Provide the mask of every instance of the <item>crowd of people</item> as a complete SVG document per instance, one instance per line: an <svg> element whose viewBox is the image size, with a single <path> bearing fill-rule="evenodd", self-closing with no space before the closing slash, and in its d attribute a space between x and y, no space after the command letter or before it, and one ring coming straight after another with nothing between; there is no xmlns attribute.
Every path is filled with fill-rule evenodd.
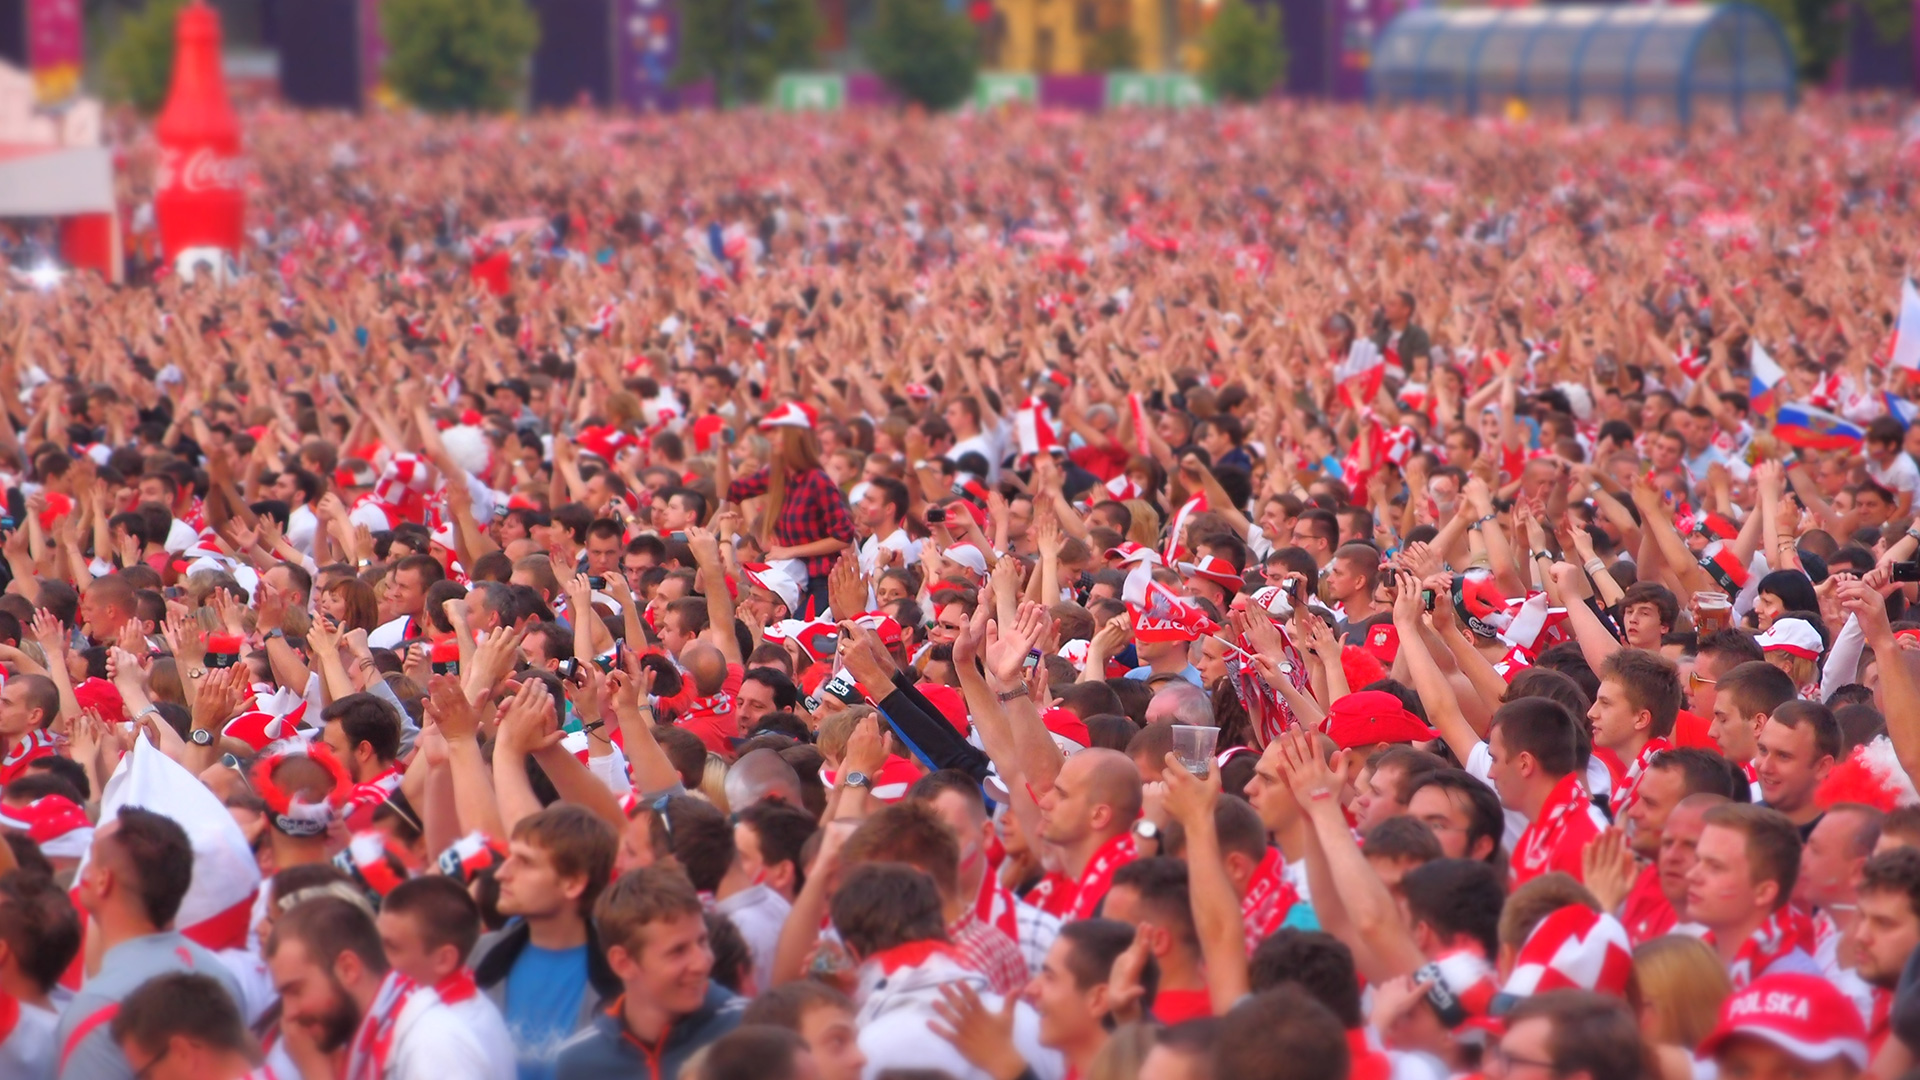
<svg viewBox="0 0 1920 1080"><path fill-rule="evenodd" d="M0 316L0 836L0 1075L12 1080L937 1080L1840 1080L1907 1077L1920 1045L1920 611L1920 386L1896 330L1920 224L1920 129L1874 102L1834 100L1720 133L1296 107L1163 113L456 119L249 112L249 238L233 281L182 281L151 253L151 137L120 130L132 281L18 279Z"/></svg>

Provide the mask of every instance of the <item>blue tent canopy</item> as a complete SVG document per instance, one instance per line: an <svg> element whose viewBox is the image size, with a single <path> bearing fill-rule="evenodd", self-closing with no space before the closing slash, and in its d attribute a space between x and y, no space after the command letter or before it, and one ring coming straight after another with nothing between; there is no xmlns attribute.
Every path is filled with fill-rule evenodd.
<svg viewBox="0 0 1920 1080"><path fill-rule="evenodd" d="M1421 102L1470 113L1501 109L1511 99L1576 120L1607 116L1689 122L1701 106L1724 107L1735 119L1751 107L1792 107L1796 94L1794 57L1784 32L1772 15L1746 2L1715 4L1552 5L1511 8L1422 8L1404 13L1387 26L1374 50L1370 94L1379 104Z"/></svg>

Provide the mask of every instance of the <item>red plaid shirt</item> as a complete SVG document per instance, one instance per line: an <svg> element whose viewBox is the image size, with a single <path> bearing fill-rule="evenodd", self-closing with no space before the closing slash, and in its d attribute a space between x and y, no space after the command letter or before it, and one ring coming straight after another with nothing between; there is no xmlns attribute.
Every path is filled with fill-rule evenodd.
<svg viewBox="0 0 1920 1080"><path fill-rule="evenodd" d="M855 527L845 495L821 469L813 468L789 478L783 503L774 522L773 535L779 546L791 547L831 538L852 545L855 541ZM736 503L766 494L769 483L769 470L763 469L750 476L734 480L727 489L726 500ZM835 562L838 555L818 555L807 558L806 568L810 577L825 578Z"/></svg>
<svg viewBox="0 0 1920 1080"><path fill-rule="evenodd" d="M972 910L968 911L948 927L949 939L960 963L988 977L993 992L1003 995L1011 994L1026 983L1029 975L1026 963L1018 944L997 927L979 920Z"/></svg>

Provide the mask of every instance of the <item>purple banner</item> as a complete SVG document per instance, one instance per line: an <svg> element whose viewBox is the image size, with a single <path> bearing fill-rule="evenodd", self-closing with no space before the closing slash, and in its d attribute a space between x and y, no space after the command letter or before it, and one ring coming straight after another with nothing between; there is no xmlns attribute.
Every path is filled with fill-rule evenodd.
<svg viewBox="0 0 1920 1080"><path fill-rule="evenodd" d="M1106 93L1106 76L1102 74L1079 74L1075 75L1044 75L1039 82L1039 103L1041 107L1097 112L1104 108Z"/></svg>
<svg viewBox="0 0 1920 1080"><path fill-rule="evenodd" d="M845 102L847 107L873 107L880 106L891 107L901 105L901 99L884 82L880 77L872 73L858 72L846 75L846 93Z"/></svg>
<svg viewBox="0 0 1920 1080"><path fill-rule="evenodd" d="M615 55L619 66L617 82L620 103L629 108L641 111L670 111L682 105L682 99L697 96L679 92L668 82L678 59L679 31L678 4L673 0L619 0L618 48ZM684 104L697 104L692 99Z"/></svg>

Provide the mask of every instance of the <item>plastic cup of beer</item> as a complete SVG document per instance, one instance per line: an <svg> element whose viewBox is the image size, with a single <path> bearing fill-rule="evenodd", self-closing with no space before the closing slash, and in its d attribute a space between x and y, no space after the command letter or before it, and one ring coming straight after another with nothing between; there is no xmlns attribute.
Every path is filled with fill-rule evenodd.
<svg viewBox="0 0 1920 1080"><path fill-rule="evenodd" d="M1730 624L1732 612L1731 600L1726 593L1718 591L1696 591L1692 598L1697 633L1702 636L1724 629Z"/></svg>
<svg viewBox="0 0 1920 1080"><path fill-rule="evenodd" d="M1182 765L1190 773L1198 777L1206 776L1213 759L1219 733L1218 727L1174 724L1173 729L1173 752Z"/></svg>

